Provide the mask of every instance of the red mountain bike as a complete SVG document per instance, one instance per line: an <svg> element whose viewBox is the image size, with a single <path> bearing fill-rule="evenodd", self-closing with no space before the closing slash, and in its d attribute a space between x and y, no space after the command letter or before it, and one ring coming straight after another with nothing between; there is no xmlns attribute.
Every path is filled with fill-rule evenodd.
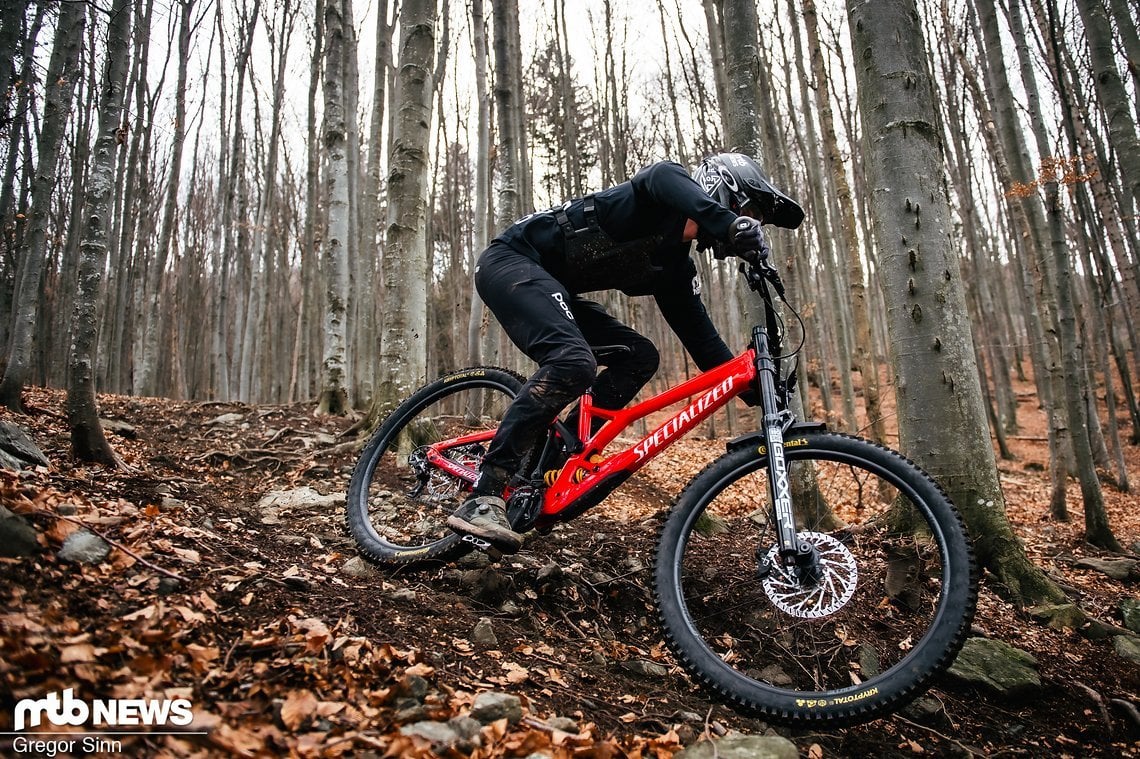
<svg viewBox="0 0 1140 759"><path fill-rule="evenodd" d="M965 638L977 602L976 568L964 526L950 499L930 477L901 454L859 438L827 431L822 424L797 422L788 407L796 370L782 374L783 323L774 299L787 303L777 270L768 263L741 268L764 305L764 324L753 329L751 346L731 361L625 410L595 408L588 394L581 398L576 431L558 419L504 494L514 530L544 532L596 505L646 463L742 392L754 388L761 398L762 430L729 441L726 451L689 482L672 507L659 537L654 578L656 601L665 637L679 665L732 707L786 724L838 725L866 721L910 702L953 660ZM452 560L487 543L451 532L444 521L469 491L500 417L523 383L522 377L497 368L471 368L444 376L420 389L388 416L365 447L353 475L347 498L347 525L365 557L386 565ZM645 436L619 439L634 422L687 399L687 404ZM602 365L615 348L595 348Z"/></svg>

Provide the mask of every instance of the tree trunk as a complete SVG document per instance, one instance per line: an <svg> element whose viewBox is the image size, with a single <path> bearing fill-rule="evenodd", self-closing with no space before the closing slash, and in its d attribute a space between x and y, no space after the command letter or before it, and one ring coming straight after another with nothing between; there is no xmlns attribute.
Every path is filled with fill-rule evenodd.
<svg viewBox="0 0 1140 759"><path fill-rule="evenodd" d="M1063 598L1062 592L1029 562L1009 524L988 430L958 261L948 233L951 221L935 97L920 20L914 0L847 0L861 112L864 128L863 146L871 194L871 205L895 368L901 448L945 486L967 521L980 562L999 577L1012 597L1022 603Z"/></svg>
<svg viewBox="0 0 1140 759"><path fill-rule="evenodd" d="M119 190L114 181L116 154L119 145L124 93L129 61L130 14L127 0L115 0L109 16L105 65L100 93L98 132L86 190L83 234L76 295L71 324L72 340L69 359L70 376L66 403L71 434L73 455L78 459L118 467L120 462L108 443L99 420L94 383L94 357L97 330L96 309L100 282L107 256L108 229L115 192Z"/></svg>
<svg viewBox="0 0 1140 759"><path fill-rule="evenodd" d="M881 405L878 379L872 354L874 349L867 303L865 280L850 186L840 153L830 99L830 86L824 61L814 0L804 0L803 15L807 31L815 83L816 103L820 114L827 157L836 191L841 222L843 256L846 260L850 301L854 324L854 337L853 368L860 373L870 436L875 442L884 443L886 435L885 426Z"/></svg>
<svg viewBox="0 0 1140 759"><path fill-rule="evenodd" d="M1091 386L1084 379L1084 353L1077 328L1075 296L1072 269L1064 228L1064 219L1059 190L1058 164L1050 160L1050 144L1039 102L1037 86L1019 5L1015 2L1009 7L1012 30L1021 66L1022 82L1026 89L1031 123L1043 165L1038 179L1044 189L1047 221L1056 279L1055 284L1065 405L1085 511L1086 539L1094 545L1114 550L1120 548L1109 526L1090 441L1091 426L1088 414ZM980 4L988 6L991 0L980 0Z"/></svg>
<svg viewBox="0 0 1140 759"><path fill-rule="evenodd" d="M328 162L326 186L328 225L324 245L324 255L327 296L325 311L325 341L321 389L317 409L318 414L341 415L348 411L346 383L346 328L348 281L347 247L349 234L347 161L345 156L347 134L344 87L344 62L345 26L353 21L344 17L342 0L326 0L324 7L324 45L325 59L324 82L325 105L323 138Z"/></svg>
<svg viewBox="0 0 1140 759"><path fill-rule="evenodd" d="M397 69L397 101L393 110L392 135L388 175L389 205L383 266L386 289L376 392L370 415L377 420L426 380L427 352L427 322L428 256L425 226L427 212L428 156L433 103L437 8L435 0L404 0L400 15L400 36Z"/></svg>
<svg viewBox="0 0 1140 759"><path fill-rule="evenodd" d="M1075 0L1085 28L1085 35L1091 59L1094 83L1102 111L1107 121L1112 145L1116 155L1119 171L1134 208L1140 207L1140 138L1137 133L1136 118L1130 107L1130 101L1117 66L1112 30L1103 0Z"/></svg>
<svg viewBox="0 0 1140 759"><path fill-rule="evenodd" d="M523 93L514 86L512 73L514 66L511 56L519 53L518 46L512 43L512 13L517 13L517 5L511 0L493 0L493 17L495 68L494 92L499 126L497 158L500 176L496 227L504 229L522 215L523 189L523 171L522 163L525 150L518 144L518 136L521 130L518 120L520 106L517 101Z"/></svg>
<svg viewBox="0 0 1140 759"><path fill-rule="evenodd" d="M179 0L180 16L178 43L178 74L175 96L175 113L171 128L172 150L164 204L155 258L152 262L145 288L141 330L140 355L134 386L134 393L144 395L156 395L160 393L159 376L159 363L165 323L162 313L162 305L167 293L167 263L171 253L178 210L178 196L181 183L181 170L186 130L186 99L190 44L194 28L193 11L196 0Z"/></svg>
<svg viewBox="0 0 1140 759"><path fill-rule="evenodd" d="M44 113L37 142L37 157L31 191L31 206L27 215L27 231L19 253L17 285L13 300L12 328L6 368L0 384L0 404L16 411L22 411L21 393L30 376L32 344L37 325L41 278L48 251L48 226L51 213L51 196L56 187L58 162L64 146L64 133L72 106L75 84L80 76L80 59L86 19L87 3L63 3L60 8L55 39L45 79Z"/></svg>
<svg viewBox="0 0 1140 759"><path fill-rule="evenodd" d="M491 127L490 98L488 90L488 49L483 0L471 0L471 18L475 67L476 95L478 106L475 194L474 244L472 248L471 272L473 276L476 258L490 241L490 222L489 203L491 188L490 177ZM472 287L467 332L467 362L470 367L480 365L481 348L480 333L484 311L482 301Z"/></svg>

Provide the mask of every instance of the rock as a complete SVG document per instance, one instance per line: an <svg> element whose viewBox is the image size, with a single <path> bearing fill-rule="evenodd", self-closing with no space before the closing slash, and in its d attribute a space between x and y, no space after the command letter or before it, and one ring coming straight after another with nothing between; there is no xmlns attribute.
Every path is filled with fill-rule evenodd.
<svg viewBox="0 0 1140 759"><path fill-rule="evenodd" d="M39 551L36 530L21 517L15 514L4 507L0 505L0 556L11 558L29 556Z"/></svg>
<svg viewBox="0 0 1140 759"><path fill-rule="evenodd" d="M404 735L418 737L429 741L434 749L451 747L460 741L461 737L451 725L447 723L428 721L424 721L402 726L399 731Z"/></svg>
<svg viewBox="0 0 1140 759"><path fill-rule="evenodd" d="M289 511L294 508L325 508L344 505L344 492L335 492L325 497L312 488L296 488L292 490L273 490L265 494L258 502L258 509L276 508L280 511Z"/></svg>
<svg viewBox="0 0 1140 759"><path fill-rule="evenodd" d="M1001 641L974 637L968 639L948 673L966 684L983 686L1007 698L1027 697L1041 689L1041 683L1034 656Z"/></svg>
<svg viewBox="0 0 1140 759"><path fill-rule="evenodd" d="M1077 561L1074 566L1081 569L1089 569L1101 572L1111 578L1120 581L1135 581L1140 580L1140 560L1123 558L1119 559L1108 559L1084 558Z"/></svg>
<svg viewBox="0 0 1140 759"><path fill-rule="evenodd" d="M413 590L406 588L393 591L390 595L390 599L397 601L414 602L418 600L418 594Z"/></svg>
<svg viewBox="0 0 1140 759"><path fill-rule="evenodd" d="M664 678L668 676L668 671L666 667L651 661L639 659L623 662L621 666L627 671L640 676L652 678Z"/></svg>
<svg viewBox="0 0 1140 759"><path fill-rule="evenodd" d="M792 686L793 680L778 664L771 664L759 672L759 679L774 686L779 687Z"/></svg>
<svg viewBox="0 0 1140 759"><path fill-rule="evenodd" d="M749 514L747 518L752 522L760 526L767 526L771 515L770 513L770 509L766 507L762 507Z"/></svg>
<svg viewBox="0 0 1140 759"><path fill-rule="evenodd" d="M536 576L536 584L541 585L546 583L557 582L563 577L563 569L556 563L552 561L542 567L538 572Z"/></svg>
<svg viewBox="0 0 1140 759"><path fill-rule="evenodd" d="M494 631L492 620L487 617L482 617L475 626L472 635L472 641L481 648L492 649L498 648L499 642Z"/></svg>
<svg viewBox="0 0 1140 759"><path fill-rule="evenodd" d="M523 609L518 604L511 600L505 600L499 608L500 612L511 617L517 617L523 615Z"/></svg>
<svg viewBox="0 0 1140 759"><path fill-rule="evenodd" d="M1072 629L1088 639L1095 640L1103 640L1115 634L1122 634L1127 631L1091 617L1076 605L1069 604L1035 606L1029 610L1031 615L1054 629Z"/></svg>
<svg viewBox="0 0 1140 759"><path fill-rule="evenodd" d="M698 534L709 537L728 532L730 528L726 520L718 515L704 511L697 519L694 528Z"/></svg>
<svg viewBox="0 0 1140 759"><path fill-rule="evenodd" d="M100 419L100 425L105 432L118 435L125 438L134 439L137 437L137 431L134 426L124 421L108 419Z"/></svg>
<svg viewBox="0 0 1140 759"><path fill-rule="evenodd" d="M109 544L98 536L85 529L81 529L67 536L57 556L62 560L75 563L96 564L101 563L109 555L111 548Z"/></svg>
<svg viewBox="0 0 1140 759"><path fill-rule="evenodd" d="M634 574L642 572L646 569L646 565L637 556L629 556L621 562L621 567L625 574Z"/></svg>
<svg viewBox="0 0 1140 759"><path fill-rule="evenodd" d="M1120 605L1124 626L1131 631L1136 633L1140 633L1140 599L1129 598L1123 600Z"/></svg>
<svg viewBox="0 0 1140 759"><path fill-rule="evenodd" d="M482 551L473 551L463 556L456 562L458 566L468 569L481 569L489 566L492 562L490 556Z"/></svg>
<svg viewBox="0 0 1140 759"><path fill-rule="evenodd" d="M428 695L431 691L431 684L423 677L418 675L410 674L405 677L399 684L398 692L401 697L412 700L417 703L423 703Z"/></svg>
<svg viewBox="0 0 1140 759"><path fill-rule="evenodd" d="M1113 646L1118 655L1131 661L1136 664L1140 664L1140 638L1128 635L1118 635L1113 638Z"/></svg>
<svg viewBox="0 0 1140 759"><path fill-rule="evenodd" d="M267 494L257 503L256 508L261 514L261 524L276 525L282 523L281 514L296 509L306 509L328 511L344 506L346 499L344 492L324 495L309 487L302 487L291 490L272 491Z"/></svg>
<svg viewBox="0 0 1140 759"><path fill-rule="evenodd" d="M506 718L510 724L514 724L522 720L522 706L519 698L509 694L494 692L484 692L477 696L471 710L470 717L485 725Z"/></svg>
<svg viewBox="0 0 1140 759"><path fill-rule="evenodd" d="M1030 608L1029 613L1035 618L1042 622L1052 629L1078 629L1086 623L1088 617L1076 604L1047 604Z"/></svg>
<svg viewBox="0 0 1140 759"><path fill-rule="evenodd" d="M232 412L230 413L223 414L208 421L205 424L209 426L220 425L232 425L241 423L245 419L243 414Z"/></svg>
<svg viewBox="0 0 1140 759"><path fill-rule="evenodd" d="M702 741L674 755L675 759L798 759L799 753L794 743L781 736L763 736L732 734L714 741Z"/></svg>
<svg viewBox="0 0 1140 759"><path fill-rule="evenodd" d="M158 580L156 591L160 595L169 595L179 590L181 583L179 580L171 577L163 577Z"/></svg>
<svg viewBox="0 0 1140 759"><path fill-rule="evenodd" d="M17 470L39 466L50 467L50 462L28 433L22 427L0 419L0 455L0 465L10 469Z"/></svg>
<svg viewBox="0 0 1140 759"><path fill-rule="evenodd" d="M347 576L355 578L372 578L380 575L380 571L361 556L355 556L344 563L341 567L341 573Z"/></svg>
<svg viewBox="0 0 1140 759"><path fill-rule="evenodd" d="M159 508L164 511L169 511L183 508L187 505L185 501L171 496L164 496L159 503Z"/></svg>
<svg viewBox="0 0 1140 759"><path fill-rule="evenodd" d="M571 718L557 716L553 716L545 721L547 725L553 729L572 734L577 734L579 731L579 726L577 721Z"/></svg>
<svg viewBox="0 0 1140 759"><path fill-rule="evenodd" d="M451 719L448 723L457 734L462 738L466 740L473 740L477 743L483 726L479 721L467 716L459 716Z"/></svg>
<svg viewBox="0 0 1140 759"><path fill-rule="evenodd" d="M939 701L932 698L921 697L905 707L902 712L906 717L921 724L929 725L935 723L942 723L948 721L943 704Z"/></svg>

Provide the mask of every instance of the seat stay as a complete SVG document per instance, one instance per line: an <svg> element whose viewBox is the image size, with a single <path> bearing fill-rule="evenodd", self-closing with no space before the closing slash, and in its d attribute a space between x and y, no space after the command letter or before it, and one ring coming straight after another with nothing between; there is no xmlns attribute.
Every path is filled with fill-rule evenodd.
<svg viewBox="0 0 1140 759"><path fill-rule="evenodd" d="M607 410L594 407L588 396L584 397L580 410L581 430L589 430L593 416L607 421L592 437L584 440L581 452L569 458L552 486L546 490L540 521L548 524L570 518L597 502L631 475L738 395L752 387L756 377L755 352L751 347L729 361L627 409ZM635 444L597 462L589 462L591 456L600 455L615 438L636 421L693 396L697 397ZM584 468L591 473L580 482L574 481L579 470Z"/></svg>
<svg viewBox="0 0 1140 759"><path fill-rule="evenodd" d="M452 475L473 483L479 474L476 470L459 463L447 456L445 452L451 449L476 443L490 443L495 433L495 429L478 431L425 446L425 458L428 463Z"/></svg>

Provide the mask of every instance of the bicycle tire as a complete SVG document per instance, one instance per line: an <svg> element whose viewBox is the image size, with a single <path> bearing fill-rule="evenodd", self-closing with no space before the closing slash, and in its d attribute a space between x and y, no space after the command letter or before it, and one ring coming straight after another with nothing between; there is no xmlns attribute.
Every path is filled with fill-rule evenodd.
<svg viewBox="0 0 1140 759"><path fill-rule="evenodd" d="M445 526L446 517L459 505L471 484L428 464L414 455L428 443L470 432L495 429L504 410L517 395L524 380L513 372L491 367L476 367L449 373L421 387L384 419L362 450L350 481L346 502L345 524L364 557L381 565L404 565L452 561L473 550L473 546ZM463 465L476 471L484 453L480 446L472 445L459 449Z"/></svg>
<svg viewBox="0 0 1140 759"><path fill-rule="evenodd" d="M791 432L784 445L801 538L810 540L825 560L824 579L809 590L796 585L784 569L762 575L760 556L772 558L775 542L771 516L762 527L762 515L771 512L764 439L721 456L697 475L679 496L661 531L655 565L655 597L668 645L683 668L708 691L737 710L790 726L840 726L868 721L905 705L924 691L934 677L950 665L966 638L977 602L977 570L963 523L951 500L929 476L901 454L865 440L828 431Z"/></svg>

